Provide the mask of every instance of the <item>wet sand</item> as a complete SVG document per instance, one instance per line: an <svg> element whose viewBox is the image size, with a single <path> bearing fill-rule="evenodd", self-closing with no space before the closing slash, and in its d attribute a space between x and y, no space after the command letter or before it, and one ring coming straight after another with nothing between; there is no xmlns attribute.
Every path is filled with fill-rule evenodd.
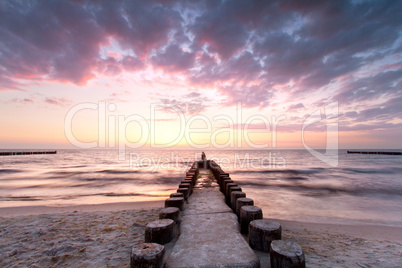
<svg viewBox="0 0 402 268"><path fill-rule="evenodd" d="M145 226L149 222L158 218L158 214L163 205L163 201L152 201L150 202L122 203L65 207L36 207L0 208L0 267L123 267L129 267L129 256L132 245L143 242ZM283 239L292 239L302 246L306 256L307 267L402 267L402 228L370 225L344 225L309 223L291 221L275 220L281 223L283 230ZM265 259L266 254L258 254Z"/></svg>

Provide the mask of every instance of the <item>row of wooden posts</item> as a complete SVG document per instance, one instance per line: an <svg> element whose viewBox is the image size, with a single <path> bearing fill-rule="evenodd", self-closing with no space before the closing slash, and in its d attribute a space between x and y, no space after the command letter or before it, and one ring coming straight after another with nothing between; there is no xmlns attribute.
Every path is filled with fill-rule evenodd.
<svg viewBox="0 0 402 268"><path fill-rule="evenodd" d="M295 242L288 240L282 240L282 226L277 222L263 218L263 213L261 208L254 205L254 200L246 197L246 193L231 179L229 174L224 172L219 165L213 161L209 161L209 168L213 174L219 185L222 192L225 196L227 204L237 216L240 224L240 230L242 234L248 234L248 241L251 248L261 251L270 253L271 268L282 267L305 267L305 258L301 247Z"/></svg>
<svg viewBox="0 0 402 268"><path fill-rule="evenodd" d="M198 176L199 168L206 168L210 169L218 183L221 191L224 194L226 203L232 210L237 215L240 226L240 233L248 235L249 245L253 249L270 253L271 267L305 267L305 261L304 254L300 246L292 241L281 240L282 236L282 229L279 223L267 219L263 219L262 209L254 205L253 199L247 198L246 195L238 185L231 179L229 174L224 172L218 164L211 160L194 162L186 174L186 178L180 183L176 193L172 193L169 198L165 200L165 207L159 212L159 219L148 224L145 230L145 243L134 246L132 249L130 261L130 267L163 267L163 256L165 252L164 244L171 242L175 237L179 235L180 217L180 211L183 210L184 202L188 199L192 192Z"/></svg>
<svg viewBox="0 0 402 268"><path fill-rule="evenodd" d="M180 213L183 209L185 200L187 200L191 194L199 173L197 162L194 162L190 169L186 173L186 177L180 184L176 193L172 193L169 198L165 200L165 208L162 209L159 214L159 219L148 224L147 225L145 231L145 243L133 246L130 258L130 268L149 267L163 267L163 258L165 251L164 244L171 242L174 238L180 234Z"/></svg>

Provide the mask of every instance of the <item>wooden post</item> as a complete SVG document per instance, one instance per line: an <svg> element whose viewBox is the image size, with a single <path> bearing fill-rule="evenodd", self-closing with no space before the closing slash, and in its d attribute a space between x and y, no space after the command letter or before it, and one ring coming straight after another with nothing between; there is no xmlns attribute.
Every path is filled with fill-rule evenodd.
<svg viewBox="0 0 402 268"><path fill-rule="evenodd" d="M239 192L243 191L241 190L243 189L238 186L233 186L235 187L231 187L228 189L227 198L227 204L230 208L231 206L231 193L235 191Z"/></svg>
<svg viewBox="0 0 402 268"><path fill-rule="evenodd" d="M163 268L163 256L165 252L164 246L154 243L143 243L141 244L135 245L132 249L130 257L130 268L141 268L148 267Z"/></svg>
<svg viewBox="0 0 402 268"><path fill-rule="evenodd" d="M230 196L230 190L228 190L232 187L237 187L239 186L235 183L227 183L225 187L225 189L223 193L224 193L225 197L226 204L227 202L228 204L228 200Z"/></svg>
<svg viewBox="0 0 402 268"><path fill-rule="evenodd" d="M188 172L186 175L186 177L190 177L193 181L194 180L196 179L195 172Z"/></svg>
<svg viewBox="0 0 402 268"><path fill-rule="evenodd" d="M180 197L184 198L184 194L182 193L173 193L169 195L171 196L169 197L173 198L176 197Z"/></svg>
<svg viewBox="0 0 402 268"><path fill-rule="evenodd" d="M240 210L242 206L246 206L246 205L250 206L254 206L254 202L253 199L247 198L238 198L236 201L236 214L240 223Z"/></svg>
<svg viewBox="0 0 402 268"><path fill-rule="evenodd" d="M159 219L172 219L177 224L181 223L180 222L180 212L179 208L175 207L166 207L161 210L159 214Z"/></svg>
<svg viewBox="0 0 402 268"><path fill-rule="evenodd" d="M246 234L248 234L248 231L249 223L254 220L258 219L262 219L263 217L261 208L260 208L256 206L242 206L240 210L240 219L241 233Z"/></svg>
<svg viewBox="0 0 402 268"><path fill-rule="evenodd" d="M225 194L226 187L226 183L232 183L234 182L230 179L223 179L222 184L221 183L220 188L221 192Z"/></svg>
<svg viewBox="0 0 402 268"><path fill-rule="evenodd" d="M161 220L156 220L152 222L148 223L145 229L145 242L150 243L150 242L154 243L163 244L161 245L168 243L174 239L175 235L175 230L174 228L175 224L173 220L169 219L159 219Z"/></svg>
<svg viewBox="0 0 402 268"><path fill-rule="evenodd" d="M185 201L186 200L187 200L190 194L189 188L180 188L176 191L179 193L183 193Z"/></svg>
<svg viewBox="0 0 402 268"><path fill-rule="evenodd" d="M191 187L191 183L189 182L183 182L179 184L179 188L190 188Z"/></svg>
<svg viewBox="0 0 402 268"><path fill-rule="evenodd" d="M230 177L228 173L221 173L218 177L218 184L221 184L224 178L225 179L230 179Z"/></svg>
<svg viewBox="0 0 402 268"><path fill-rule="evenodd" d="M170 219L174 221L175 222L174 229L174 233L177 238L180 234L180 225L181 223L180 212L179 208L175 207L165 207L167 208L163 208L159 213L159 219Z"/></svg>
<svg viewBox="0 0 402 268"><path fill-rule="evenodd" d="M236 213L236 202L238 198L245 198L246 196L247 195L243 192L239 191L232 191L231 194L231 199L230 197L231 203L231 207L234 213L235 211Z"/></svg>
<svg viewBox="0 0 402 268"><path fill-rule="evenodd" d="M305 257L302 248L296 243L292 241L288 240L275 240L271 242L270 253L270 260L272 268L305 268Z"/></svg>
<svg viewBox="0 0 402 268"><path fill-rule="evenodd" d="M280 240L281 238L282 230L281 226L278 222L272 221L265 219L260 219L258 220L254 220L250 222L249 227L249 245L254 249L266 252L269 252L271 243L274 240Z"/></svg>
<svg viewBox="0 0 402 268"><path fill-rule="evenodd" d="M191 187L194 187L195 183L192 179L190 179L186 178L185 180L181 181L181 183L190 183Z"/></svg>
<svg viewBox="0 0 402 268"><path fill-rule="evenodd" d="M173 197L165 200L165 207L176 207L180 209L181 210L183 210L184 202L184 198L180 197Z"/></svg>
<svg viewBox="0 0 402 268"><path fill-rule="evenodd" d="M179 186L179 188L188 188L189 193L189 197L190 196L192 192L192 188L190 183L181 183Z"/></svg>

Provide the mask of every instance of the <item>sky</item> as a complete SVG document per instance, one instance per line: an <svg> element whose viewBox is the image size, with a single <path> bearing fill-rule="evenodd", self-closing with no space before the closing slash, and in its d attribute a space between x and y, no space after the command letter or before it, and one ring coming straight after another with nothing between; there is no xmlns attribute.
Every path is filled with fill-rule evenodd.
<svg viewBox="0 0 402 268"><path fill-rule="evenodd" d="M0 1L0 149L25 148L115 148L122 146L133 148L193 148L202 149L225 148L345 148L402 149L402 1L174 1L166 0L132 1L51 1Z"/></svg>

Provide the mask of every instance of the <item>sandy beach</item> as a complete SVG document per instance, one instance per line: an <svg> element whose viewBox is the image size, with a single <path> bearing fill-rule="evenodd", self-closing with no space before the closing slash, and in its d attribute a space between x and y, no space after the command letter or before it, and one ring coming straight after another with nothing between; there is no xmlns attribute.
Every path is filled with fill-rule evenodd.
<svg viewBox="0 0 402 268"><path fill-rule="evenodd" d="M158 218L159 211L164 201L154 201L150 202L122 203L65 207L34 207L0 208L0 267L128 267L130 250L133 244L144 242L144 230L147 223ZM302 246L306 256L306 263L308 267L402 267L402 228L398 227L367 225L340 225L297 222L293 221L275 220L281 223L283 230L283 239L292 239ZM267 258L266 254L258 253L261 258Z"/></svg>

